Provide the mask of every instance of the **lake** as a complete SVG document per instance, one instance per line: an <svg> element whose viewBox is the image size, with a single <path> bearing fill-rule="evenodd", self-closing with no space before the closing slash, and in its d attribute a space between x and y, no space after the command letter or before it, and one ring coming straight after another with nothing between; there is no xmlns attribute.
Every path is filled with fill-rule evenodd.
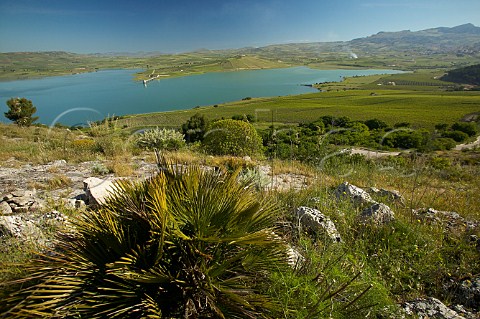
<svg viewBox="0 0 480 319"><path fill-rule="evenodd" d="M74 75L27 80L0 82L0 103L1 121L9 122L2 114L8 110L5 102L12 97L24 97L32 101L37 108L38 122L49 125L57 122L68 125L84 125L89 121L101 120L107 116L178 110L239 100L246 97L264 97L294 95L318 91L313 88L303 85L329 81L340 81L344 77L378 74L390 74L402 72L393 70L320 70L303 67L295 67L283 69L251 70L211 73L174 78L163 78L149 82L146 87L141 82L133 81L133 74L139 70L110 70Z"/></svg>

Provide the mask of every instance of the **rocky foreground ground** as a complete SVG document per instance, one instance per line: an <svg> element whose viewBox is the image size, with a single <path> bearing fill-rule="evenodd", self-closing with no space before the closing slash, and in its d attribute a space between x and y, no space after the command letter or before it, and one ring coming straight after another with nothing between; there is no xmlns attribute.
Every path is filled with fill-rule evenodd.
<svg viewBox="0 0 480 319"><path fill-rule="evenodd" d="M0 167L0 241L9 238L16 238L23 241L34 240L42 244L49 244L48 238L43 235L43 230L54 225L68 224L69 217L61 210L80 210L100 204L108 193L114 179L112 174L92 176L101 166L101 162L86 162L73 165L63 160L59 160L43 165L33 165L19 163L12 159L3 163L4 166ZM444 289L451 297L451 303L448 307L436 298L428 297L408 301L401 304L404 313L403 317L410 316L418 318L480 318L480 275L476 274L469 278L447 284ZM355 204L365 207L358 217L360 222L388 223L395 219L395 214L390 207L385 204L372 199L373 194L401 203L404 199L398 191L372 188L366 190L344 182L335 189L335 195L339 198L349 199ZM299 207L294 213L298 221L303 227L312 228L323 231L335 243L342 244L342 237L331 220L319 211L314 207ZM422 208L412 212L420 219L442 223L447 230L460 226L470 228L479 228L479 222L467 220L455 212L443 212L428 208ZM308 183L309 177L294 174L268 175L271 169L267 166L263 166L258 169L268 177L265 187L280 190L304 188ZM142 159L136 159L135 166L137 168L131 178L140 179L151 176L157 172L157 166ZM289 254L292 267L302 262L302 256L296 251L295 247L291 247ZM480 250L480 239L473 235L471 240L476 242L476 249Z"/></svg>

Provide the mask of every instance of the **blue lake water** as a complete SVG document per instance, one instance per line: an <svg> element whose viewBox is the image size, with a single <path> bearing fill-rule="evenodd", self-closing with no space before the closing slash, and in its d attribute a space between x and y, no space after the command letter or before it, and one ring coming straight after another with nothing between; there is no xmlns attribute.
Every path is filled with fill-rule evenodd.
<svg viewBox="0 0 480 319"><path fill-rule="evenodd" d="M339 81L344 77L378 74L390 74L402 72L393 70L318 70L305 67L294 67L294 68L211 73L174 78L165 78L149 82L146 87L140 82L133 81L133 74L139 70L109 70L75 75L5 82L0 82L0 121L9 122L2 114L8 110L5 102L12 97L24 97L32 101L37 108L38 122L48 125L58 122L68 125L83 125L90 121L100 120L108 116L178 110L239 100L246 97L264 97L293 95L318 91L316 89L302 85L330 81Z"/></svg>

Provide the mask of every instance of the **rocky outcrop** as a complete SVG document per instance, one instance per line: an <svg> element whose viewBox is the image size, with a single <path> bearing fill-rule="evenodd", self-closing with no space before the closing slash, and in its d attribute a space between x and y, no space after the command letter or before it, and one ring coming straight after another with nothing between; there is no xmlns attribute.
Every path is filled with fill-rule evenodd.
<svg viewBox="0 0 480 319"><path fill-rule="evenodd" d="M341 242L341 237L334 224L329 218L316 209L311 208L302 206L297 209L295 214L299 225L302 227L305 227L311 230L316 232L320 231L324 231L330 239L334 242Z"/></svg>
<svg viewBox="0 0 480 319"><path fill-rule="evenodd" d="M335 194L338 199L350 199L355 205L363 207L370 205L366 208L364 208L359 217L360 221L365 224L371 222L378 225L384 224L390 222L394 220L394 213L389 206L385 204L376 202L370 195L370 194L361 188L351 184L347 182L345 182L336 187Z"/></svg>
<svg viewBox="0 0 480 319"><path fill-rule="evenodd" d="M360 216L361 223L369 223L371 222L378 225L385 224L390 222L394 220L394 212L390 208L390 207L382 203L376 203L363 210Z"/></svg>
<svg viewBox="0 0 480 319"><path fill-rule="evenodd" d="M0 237L12 237L19 238L38 237L37 234L40 231L32 219L26 216L16 215L11 215L9 216L0 216Z"/></svg>
<svg viewBox="0 0 480 319"><path fill-rule="evenodd" d="M401 306L405 311L407 315L415 316L420 319L466 319L455 311L451 309L444 305L441 301L437 299L432 297L426 298L419 298L412 301L406 302Z"/></svg>
<svg viewBox="0 0 480 319"><path fill-rule="evenodd" d="M97 207L105 203L106 198L114 191L114 186L112 180L105 179L101 179L96 177L89 177L83 181L85 194L86 194L87 204L92 207Z"/></svg>
<svg viewBox="0 0 480 319"><path fill-rule="evenodd" d="M264 186L265 189L281 191L295 190L299 190L304 189L311 183L311 178L307 176L299 174L289 173L272 174L272 167L263 165L258 167L258 172L263 175L268 177L268 183Z"/></svg>
<svg viewBox="0 0 480 319"><path fill-rule="evenodd" d="M478 275L472 278L465 278L461 280L456 280L452 279L443 286L444 292L452 301L463 306L467 307L471 309L480 309L480 276Z"/></svg>
<svg viewBox="0 0 480 319"><path fill-rule="evenodd" d="M30 211L38 211L44 207L44 201L39 199L35 197L35 191L21 190L17 190L12 192L4 194L0 199L0 211L1 215L8 215L13 214L26 213Z"/></svg>
<svg viewBox="0 0 480 319"><path fill-rule="evenodd" d="M14 212L13 211L10 205L5 201L1 201L0 204L0 215L10 215Z"/></svg>
<svg viewBox="0 0 480 319"><path fill-rule="evenodd" d="M420 208L412 211L414 215L417 218L431 223L442 224L448 229L463 228L467 230L473 230L479 226L477 222L467 220L455 212L443 211L439 211L432 208Z"/></svg>
<svg viewBox="0 0 480 319"><path fill-rule="evenodd" d="M337 187L335 191L336 198L343 199L348 198L355 204L359 205L364 204L371 204L376 203L372 198L369 193L358 187L347 182L344 182Z"/></svg>
<svg viewBox="0 0 480 319"><path fill-rule="evenodd" d="M403 204L405 203L405 199L404 198L400 193L399 191L395 190L389 190L381 188L382 189L378 189L374 187L370 187L368 192L371 194L385 199Z"/></svg>
<svg viewBox="0 0 480 319"><path fill-rule="evenodd" d="M0 216L0 238L2 239L15 238L23 241L26 240L30 240L35 241L40 244L44 244L45 239L44 232L52 230L52 227L59 228L65 227L70 225L67 216L60 212L56 211L49 211L45 213L25 213L6 216Z"/></svg>

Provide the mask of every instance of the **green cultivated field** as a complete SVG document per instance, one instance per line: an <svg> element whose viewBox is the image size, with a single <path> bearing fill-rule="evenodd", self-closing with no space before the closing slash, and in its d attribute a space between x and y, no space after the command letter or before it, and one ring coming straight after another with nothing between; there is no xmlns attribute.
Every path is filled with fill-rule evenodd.
<svg viewBox="0 0 480 319"><path fill-rule="evenodd" d="M355 90L322 92L295 96L268 98L255 98L250 100L221 104L216 107L210 106L188 110L129 116L120 121L131 128L154 126L178 127L195 113L205 114L209 119L229 118L234 115L251 114L257 117L257 125L263 126L269 124L272 120L276 122L296 124L300 123L311 122L324 115L347 116L355 120L365 120L375 118L382 120L391 125L400 122L410 122L414 128L422 128L433 129L435 124L442 123L452 124L468 114L480 112L480 92L450 92L428 91L422 92L410 90L372 90L359 89Z"/></svg>

